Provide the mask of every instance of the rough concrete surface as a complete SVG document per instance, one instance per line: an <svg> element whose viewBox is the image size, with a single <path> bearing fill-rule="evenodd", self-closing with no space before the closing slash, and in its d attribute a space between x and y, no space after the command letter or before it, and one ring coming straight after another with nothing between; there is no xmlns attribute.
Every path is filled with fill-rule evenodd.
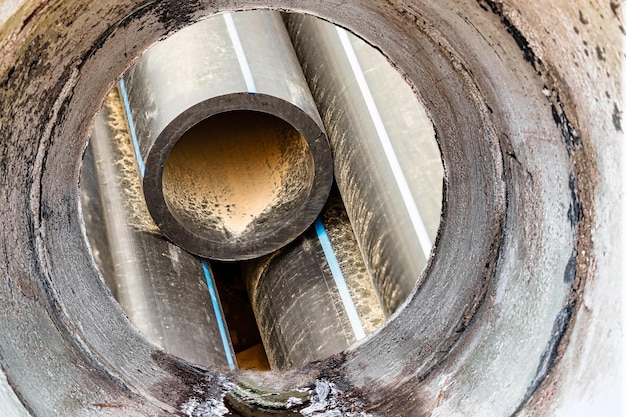
<svg viewBox="0 0 626 417"><path fill-rule="evenodd" d="M286 415L485 416L620 415L622 367L623 189L620 167L623 152L622 79L624 25L623 4L610 1L443 0L439 2L399 0L247 1L29 0L16 9L1 1L0 61L0 259L0 366L7 379L0 379L0 394L10 387L30 414L38 416L224 415L230 410L239 415ZM347 27L383 51L416 90L434 124L445 168L442 224L424 278L405 305L378 331L339 356L290 372L234 374L192 366L158 350L133 328L104 287L86 245L77 197L80 160L96 113L108 89L146 47L191 22L220 11L262 6L308 12Z"/></svg>

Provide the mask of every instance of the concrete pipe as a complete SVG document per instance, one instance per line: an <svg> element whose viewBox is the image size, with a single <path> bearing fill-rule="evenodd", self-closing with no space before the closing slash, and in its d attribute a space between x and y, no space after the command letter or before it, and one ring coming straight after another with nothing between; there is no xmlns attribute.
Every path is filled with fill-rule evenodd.
<svg viewBox="0 0 626 417"><path fill-rule="evenodd" d="M259 414L319 416L323 415L442 416L527 416L620 415L622 397L622 231L623 102L621 92L623 5L617 2L556 0L549 3L524 0L437 1L223 0L158 1L128 0L22 0L2 3L0 74L0 269L0 367L0 408L6 416L129 416ZM134 329L100 278L84 235L79 206L79 168L95 116L112 85L150 45L205 17L226 11L264 7L316 15L349 29L383 52L409 82L426 107L435 130L445 168L442 219L436 245L416 290L378 331L337 356L296 370L264 373L235 373L193 365L163 352Z"/></svg>
<svg viewBox="0 0 626 417"><path fill-rule="evenodd" d="M390 65L383 56L360 39L331 24L315 18L302 15L285 15L294 46L325 124L333 152L335 177L369 269L372 273L387 314L392 314L414 289L429 257L439 224L441 210L443 169L431 121L410 87Z"/></svg>
<svg viewBox="0 0 626 417"><path fill-rule="evenodd" d="M312 227L288 246L260 261L252 261L248 266L248 292L271 368L282 370L306 366L310 362L324 360L343 351L375 330L385 319L378 295L360 252L355 236L339 195L335 192Z"/></svg>
<svg viewBox="0 0 626 417"><path fill-rule="evenodd" d="M222 260L251 259L274 251L294 239L312 223L319 213L328 194L332 180L332 159L323 126L279 14L269 11L225 13L222 18L207 19L183 30L148 49L124 77L144 180L144 192L150 213L163 233L175 243L200 256Z"/></svg>
<svg viewBox="0 0 626 417"><path fill-rule="evenodd" d="M108 97L96 120L81 172L81 194L83 198L83 213L94 208L97 199L102 207L94 209L95 214L101 213L101 218L86 216L85 226L91 249L106 282L126 314L139 331L166 351L183 359L206 366L222 367L235 366L232 350L225 327L210 267L207 262L199 259L166 240L150 218L141 191L141 179L126 122L122 102L115 89Z"/></svg>

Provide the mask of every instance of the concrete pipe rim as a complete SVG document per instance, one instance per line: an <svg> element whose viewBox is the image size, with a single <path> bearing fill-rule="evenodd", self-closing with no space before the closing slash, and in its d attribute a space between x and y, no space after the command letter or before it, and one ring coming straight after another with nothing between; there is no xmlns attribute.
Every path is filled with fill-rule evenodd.
<svg viewBox="0 0 626 417"><path fill-rule="evenodd" d="M293 104L279 98L261 93L235 93L206 100L188 109L170 122L155 141L146 157L146 170L143 182L146 202L153 218L161 230L172 242L197 255L211 259L227 261L254 259L279 249L293 240L312 224L324 205L332 186L333 170L331 151L323 128L316 123L311 116ZM291 185L297 187L295 200L288 193L283 204L267 205L265 210L238 235L228 231L222 226L214 227L208 222L215 221L215 216L199 222L209 225L200 227L191 220L185 218L183 209L163 192L168 177L163 175L171 153L180 139L197 125L215 118L237 112L245 112L272 117L289 125L294 133L298 133L298 145L304 153L299 164L288 167L303 181ZM268 211L277 213L277 217L263 217ZM305 169L305 176L298 172Z"/></svg>
<svg viewBox="0 0 626 417"><path fill-rule="evenodd" d="M113 413L141 412L155 415L197 410L202 406L231 407L245 415L255 408L288 415L306 406L347 413L371 412L389 415L428 415L442 402L455 400L431 391L444 371L470 379L471 375L458 369L477 347L475 337L485 331L480 324L496 325L490 315L507 271L504 261L517 218L509 207L522 175L512 168L514 151L508 138L498 134L509 120L505 100L496 97L506 86L490 87L487 73L474 75L470 69L483 68L475 61L463 61L470 53L462 54L428 19L448 15L436 6L415 2L415 7L382 9L378 3L356 1L341 9L331 2L303 4L280 1L264 3L266 7L315 14L354 30L386 53L420 92L436 128L446 170L443 221L424 279L408 301L381 330L344 354L293 372L262 375L201 369L162 352L135 331L107 291L91 258L81 225L77 191L80 150L85 148L91 121L85 114L94 115L111 85L149 44L191 22L221 11L261 7L244 1L201 2L113 2L86 6L80 2L41 2L13 28L13 40L0 67L7 76L7 88L0 96L10 118L2 121L10 156L5 198L11 202L7 217L22 228L9 225L3 239L8 275L23 295L0 294L15 303L19 319L1 317L6 329L1 340L3 369L31 414L47 414L51 403L67 415L96 414L103 410ZM573 289L568 302L554 319L557 338L547 338L548 359L553 367L562 348L582 290ZM575 250L589 249L590 242L579 239L594 218L588 210L584 218L573 212ZM528 391L502 405L516 414L534 395L548 374L533 379ZM593 189L580 192L586 173L573 172L572 194L583 208L593 197ZM276 394L282 398L303 390L313 395L295 407L287 400L269 405L254 401ZM46 38L50 15L69 18L68 25L84 37L57 27L63 37ZM419 304L428 294L455 301L437 311L419 309ZM43 345L24 335L20 321L37 324L37 329L48 337ZM440 332L421 345L415 336L436 321ZM582 289L579 260L574 256L573 282ZM489 26L507 32L497 16L488 15ZM435 94L421 88L431 82L439 87ZM514 61L501 63L504 67L524 63L521 55ZM536 362L540 364L543 345L537 342ZM462 291L459 297L446 296L445 291ZM28 103L42 100L34 113ZM48 367L46 375L28 369ZM524 68L525 74L537 76L533 68ZM549 106L541 122L552 117ZM83 20L77 20L74 10L81 10ZM32 114L34 124L22 124ZM436 84L442 74L449 82ZM8 190L24 190L21 197ZM427 65L443 64L439 71ZM24 146L23 137L34 139ZM568 103L564 92L559 101ZM52 354L62 366L52 363Z"/></svg>

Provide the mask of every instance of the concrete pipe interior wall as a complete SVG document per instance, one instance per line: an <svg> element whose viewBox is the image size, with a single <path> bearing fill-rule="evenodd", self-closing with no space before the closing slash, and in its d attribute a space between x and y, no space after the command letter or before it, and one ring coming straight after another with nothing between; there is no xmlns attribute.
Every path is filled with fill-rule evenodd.
<svg viewBox="0 0 626 417"><path fill-rule="evenodd" d="M95 4L77 0L0 2L3 25L0 30L0 170L0 238L2 277L0 284L0 364L4 375L0 380L0 410L7 416L40 415L223 415L230 409L244 415L275 413L286 415L385 415L389 416L464 415L618 415L622 377L621 235L623 190L621 177L622 129L623 6L618 2L494 0L462 1L286 1L205 0L173 1L104 0ZM115 81L149 45L188 24L220 11L262 7L311 13L347 27L384 52L414 86L432 118L446 169L443 218L435 251L419 288L382 329L339 356L287 373L232 373L195 367L160 351L132 327L103 284L86 245L77 196L80 162L96 112Z"/></svg>

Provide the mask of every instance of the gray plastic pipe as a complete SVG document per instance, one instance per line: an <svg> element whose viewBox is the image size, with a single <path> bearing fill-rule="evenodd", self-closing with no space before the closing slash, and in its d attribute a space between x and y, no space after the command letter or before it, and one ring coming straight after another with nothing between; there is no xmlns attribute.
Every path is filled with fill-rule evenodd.
<svg viewBox="0 0 626 417"><path fill-rule="evenodd" d="M326 201L332 180L332 157L322 123L279 14L268 11L225 13L192 25L150 48L124 77L136 139L140 167L144 173L143 187L148 208L157 225L169 239L191 252L211 259L238 260L254 258L274 251L294 239L314 221Z"/></svg>
<svg viewBox="0 0 626 417"><path fill-rule="evenodd" d="M311 228L288 246L262 260L248 264L248 290L259 329L271 368L284 370L303 366L311 362L325 359L341 352L376 329L385 319L382 307L360 251L344 207L338 194L334 191L322 213Z"/></svg>
<svg viewBox="0 0 626 417"><path fill-rule="evenodd" d="M166 351L191 362L211 367L234 367L235 363L209 265L165 239L149 216L141 191L141 180L126 122L123 105L117 91L113 89L97 117L81 171L81 188L85 225L94 257L107 284L129 318L139 331Z"/></svg>
<svg viewBox="0 0 626 417"><path fill-rule="evenodd" d="M235 413L246 405L258 414L289 415L342 414L394 416L620 416L622 405L623 331L622 304L624 212L622 205L624 104L621 92L623 6L616 2L503 0L499 1L450 0L328 1L184 1L105 0L99 1L0 0L1 43L0 134L0 266L2 270L0 293L0 366L7 379L0 377L1 416L115 416ZM130 324L100 278L85 238L78 193L79 168L95 115L114 82L146 48L184 26L223 10L262 6L312 14L354 30L386 54L419 91L435 127L446 170L446 189L441 230L419 290L380 330L342 355L295 371L251 374L200 370L158 350Z"/></svg>
<svg viewBox="0 0 626 417"><path fill-rule="evenodd" d="M333 152L336 181L368 267L375 281L387 314L393 313L415 287L428 258L438 229L441 209L443 168L432 124L411 88L391 66L383 55L364 42L340 28L316 18L293 14L284 16L297 53L324 121Z"/></svg>

